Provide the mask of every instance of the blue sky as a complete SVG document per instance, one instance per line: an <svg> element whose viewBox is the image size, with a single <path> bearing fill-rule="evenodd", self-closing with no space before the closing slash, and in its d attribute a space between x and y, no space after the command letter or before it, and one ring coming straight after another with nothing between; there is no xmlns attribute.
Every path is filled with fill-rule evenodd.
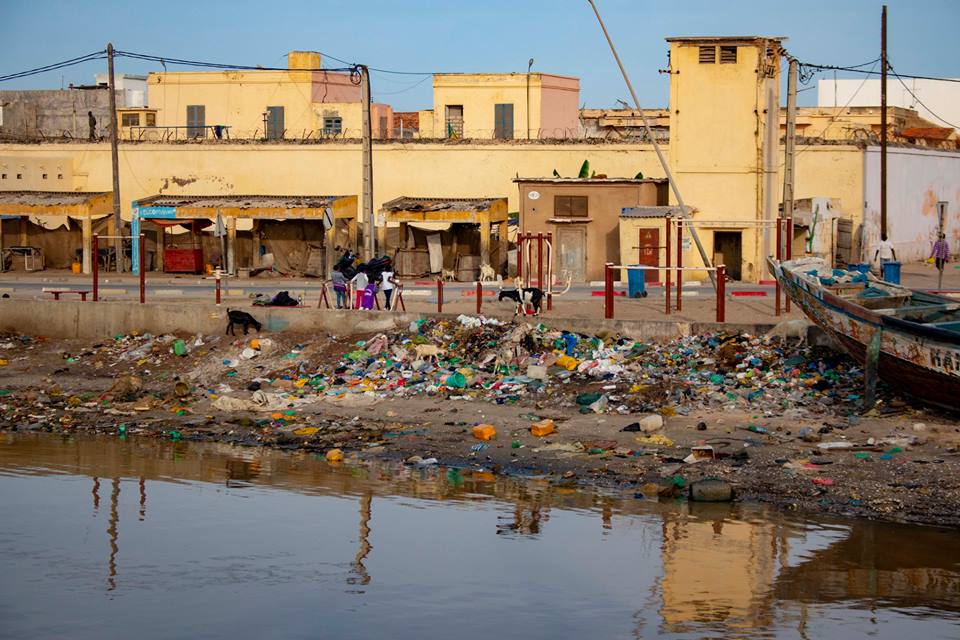
<svg viewBox="0 0 960 640"><path fill-rule="evenodd" d="M103 48L109 40L118 49L172 57L238 64L284 66L287 50L315 50L375 67L416 72L523 72L530 57L535 58L534 70L581 77L581 102L590 107L610 107L628 94L586 0L418 0L286 0L279 2L201 0L131 1L0 0L0 75L64 60ZM807 0L801 3L743 0L596 0L645 107L666 106L668 90L667 77L656 72L667 64L664 37L703 35L787 35L787 48L802 61L852 66L878 57L881 2L873 0ZM960 40L955 36L960 19L960 0L889 0L890 60L900 73L960 77ZM423 77L374 73L372 80L375 100L392 104L397 111L431 107L431 82ZM0 84L0 89L57 88L63 83L92 83L94 73L105 69L105 61L95 61L60 71ZM156 66L127 59L118 61L118 72L145 73ZM816 90L801 93L801 104L814 104Z"/></svg>

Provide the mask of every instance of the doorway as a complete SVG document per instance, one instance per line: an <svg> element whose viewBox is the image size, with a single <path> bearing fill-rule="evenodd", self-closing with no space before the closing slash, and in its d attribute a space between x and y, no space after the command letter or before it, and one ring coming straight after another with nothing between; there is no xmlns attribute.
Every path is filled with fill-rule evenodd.
<svg viewBox="0 0 960 640"><path fill-rule="evenodd" d="M565 277L577 282L582 282L586 280L586 230L582 225L557 227L557 265L556 273L561 279Z"/></svg>
<svg viewBox="0 0 960 640"><path fill-rule="evenodd" d="M727 275L732 279L738 281L742 279L742 274L741 270L742 262L742 233L738 231L730 232L724 232L716 231L714 234L714 266L721 264L726 265Z"/></svg>
<svg viewBox="0 0 960 640"><path fill-rule="evenodd" d="M639 231L639 249L638 264L649 266L657 266L659 262L659 252L661 248L659 244L659 229L655 228L641 228ZM644 270L644 279L646 283L651 283L657 281L659 277L659 270Z"/></svg>

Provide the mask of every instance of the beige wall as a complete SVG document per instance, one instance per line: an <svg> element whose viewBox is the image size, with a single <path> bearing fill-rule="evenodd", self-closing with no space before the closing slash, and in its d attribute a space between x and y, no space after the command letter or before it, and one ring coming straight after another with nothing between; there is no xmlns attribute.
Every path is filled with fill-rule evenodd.
<svg viewBox="0 0 960 640"><path fill-rule="evenodd" d="M159 193L210 194L361 194L360 144L345 142L317 144L120 144L121 204L125 218L129 218L131 200ZM663 173L649 144L448 144L423 142L415 144L385 143L374 145L374 207L401 195L433 197L442 196L458 197L509 196L509 211L520 211L519 189L512 181L518 175L550 176L555 168L563 175L575 175L585 158L598 170L609 175L634 175L639 171L652 178ZM0 173L7 173L7 179L0 179L0 189L74 190L109 191L111 187L109 144L0 145ZM853 145L798 146L796 198L820 196L838 198L842 214L854 220L856 229L863 217L863 151ZM695 219L738 220L752 212L719 206L718 200L736 189L751 190L756 183L751 175L734 176L689 174L681 176L679 185ZM756 266L762 257L747 251L755 236L752 231L744 233L744 261ZM702 264L694 247L684 258L688 265ZM713 255L708 233L702 233L709 255ZM691 274L690 278L703 279L706 274ZM628 241L635 245L635 235L630 232ZM757 279L766 272L755 268ZM61 173L65 179L50 182Z"/></svg>
<svg viewBox="0 0 960 640"><path fill-rule="evenodd" d="M187 126L187 105L205 105L205 125L225 125L231 127L230 136L237 138L251 138L255 132L263 134L263 114L269 106L282 106L284 110L284 125L288 132L287 137L298 138L315 127L312 107L313 103L360 103L360 87L352 83L348 74L322 71L289 71L242 71L151 73L147 81L151 108L157 109L157 126Z"/></svg>
<svg viewBox="0 0 960 640"><path fill-rule="evenodd" d="M586 230L586 267L585 280L590 281L603 280L605 262L620 263L619 218L621 208L641 205L657 205L657 184L653 181L621 184L584 182L579 183L525 182L519 183L520 207L520 230L525 233L553 233L555 248L560 228L581 227ZM588 215L583 222L550 222L555 219L554 204L556 196L586 196L588 200ZM533 190L539 195L536 200L529 198ZM560 269L556 267L555 272L560 277Z"/></svg>
<svg viewBox="0 0 960 640"><path fill-rule="evenodd" d="M513 138L525 140L529 121L530 138L575 137L579 126L577 104L579 97L579 79L569 77L535 73L530 74L514 73L510 74L435 74L434 81L433 137L447 137L446 108L449 104L463 106L464 129L463 138L492 139L495 135L495 104L513 104ZM421 137L425 137L422 123Z"/></svg>

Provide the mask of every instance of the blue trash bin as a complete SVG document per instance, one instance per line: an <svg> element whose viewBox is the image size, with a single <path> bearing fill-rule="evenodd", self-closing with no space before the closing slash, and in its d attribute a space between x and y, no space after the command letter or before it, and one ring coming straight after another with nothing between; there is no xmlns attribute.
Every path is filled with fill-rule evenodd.
<svg viewBox="0 0 960 640"><path fill-rule="evenodd" d="M901 275L901 263L898 261L883 261L881 266L882 280L892 284L900 285Z"/></svg>
<svg viewBox="0 0 960 640"><path fill-rule="evenodd" d="M848 270L853 271L857 271L863 274L869 273L870 269L870 263L853 263L848 265Z"/></svg>
<svg viewBox="0 0 960 640"><path fill-rule="evenodd" d="M645 276L646 270L642 269L628 269L628 296L631 298L647 297L647 293L645 287ZM641 266L639 265L629 265L632 266Z"/></svg>

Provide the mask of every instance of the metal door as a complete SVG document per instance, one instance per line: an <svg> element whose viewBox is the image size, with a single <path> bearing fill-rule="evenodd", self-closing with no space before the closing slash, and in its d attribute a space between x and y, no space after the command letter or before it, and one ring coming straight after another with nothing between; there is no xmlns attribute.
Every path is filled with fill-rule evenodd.
<svg viewBox="0 0 960 640"><path fill-rule="evenodd" d="M582 282L586 280L586 229L581 225L559 227L557 231L557 276L562 279L570 278L576 282Z"/></svg>
<svg viewBox="0 0 960 640"><path fill-rule="evenodd" d="M513 139L514 135L514 105L511 103L507 104L495 104L495 126L494 137L498 139Z"/></svg>
<svg viewBox="0 0 960 640"><path fill-rule="evenodd" d="M638 259L638 264L649 266L657 266L659 263L659 254L661 248L659 244L659 229L655 228L642 228L639 230ZM645 282L649 283L657 281L660 273L656 270L645 270L644 274Z"/></svg>
<svg viewBox="0 0 960 640"><path fill-rule="evenodd" d="M267 106L267 139L282 139L284 132L284 107L280 106Z"/></svg>
<svg viewBox="0 0 960 640"><path fill-rule="evenodd" d="M853 224L851 220L842 218L837 218L836 262L845 266L851 262L853 258Z"/></svg>
<svg viewBox="0 0 960 640"><path fill-rule="evenodd" d="M187 105L187 137L191 138L200 137L205 137L205 105Z"/></svg>

